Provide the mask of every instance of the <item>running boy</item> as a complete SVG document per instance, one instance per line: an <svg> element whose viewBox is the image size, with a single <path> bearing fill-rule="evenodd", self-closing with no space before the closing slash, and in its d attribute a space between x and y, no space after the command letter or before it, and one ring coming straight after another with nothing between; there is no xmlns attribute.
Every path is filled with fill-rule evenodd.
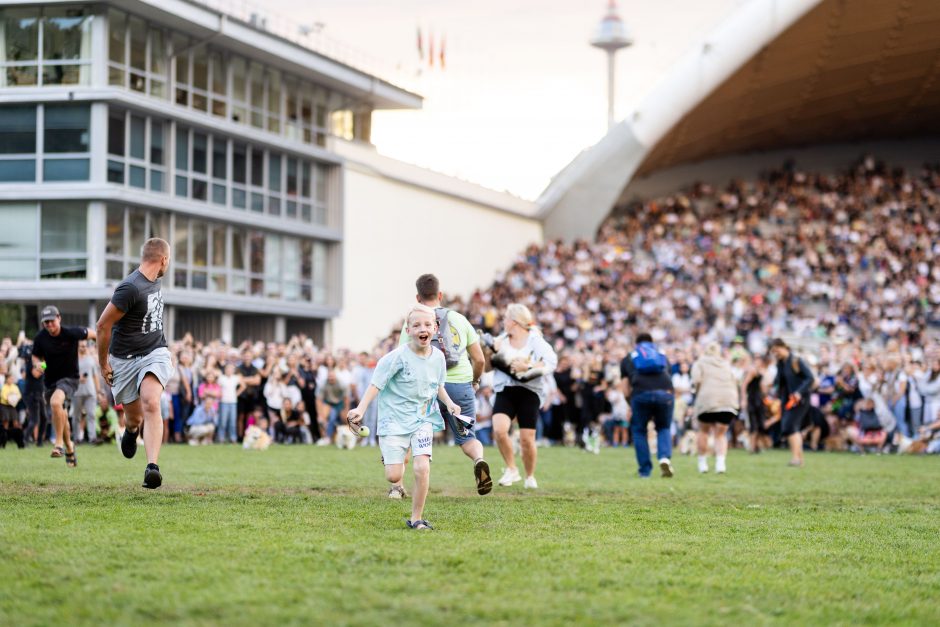
<svg viewBox="0 0 940 627"><path fill-rule="evenodd" d="M410 341L394 350L379 360L369 386L357 407L349 411L347 419L353 431L357 433L363 416L370 403L378 396L378 434L385 467L386 480L395 485L402 479L406 452L411 447L415 479L411 518L406 521L409 528L428 531L433 527L422 517L429 486L433 433L444 429L443 420L436 401L440 400L455 418L460 418L460 407L450 399L444 387L446 376L446 362L442 352L432 348L431 343L437 325L434 309L417 303L407 316L407 331Z"/></svg>

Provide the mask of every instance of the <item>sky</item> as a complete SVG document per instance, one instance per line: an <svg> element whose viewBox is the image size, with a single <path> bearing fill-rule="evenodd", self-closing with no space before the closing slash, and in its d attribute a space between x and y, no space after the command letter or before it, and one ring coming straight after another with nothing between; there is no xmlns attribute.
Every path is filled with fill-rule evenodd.
<svg viewBox="0 0 940 627"><path fill-rule="evenodd" d="M301 25L317 26L322 37L395 81L425 97L423 109L416 111L377 111L373 117L372 142L382 154L529 199L536 199L556 174L582 151L602 138L607 128L606 55L588 44L607 7L607 0L326 0L299 3L295 0L266 0L265 11ZM622 118L678 57L745 0L621 0L617 3L620 15L633 33L634 45L618 53L616 71L616 118ZM441 36L446 39L446 69L418 62L417 29L425 34L432 33L438 50Z"/></svg>

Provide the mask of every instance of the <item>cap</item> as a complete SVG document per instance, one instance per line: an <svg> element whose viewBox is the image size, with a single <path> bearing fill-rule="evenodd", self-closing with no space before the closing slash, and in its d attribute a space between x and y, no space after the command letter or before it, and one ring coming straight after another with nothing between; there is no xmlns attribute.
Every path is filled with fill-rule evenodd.
<svg viewBox="0 0 940 627"><path fill-rule="evenodd" d="M55 319L60 316L59 310L54 306L50 305L43 308L41 314L41 321L44 322Z"/></svg>

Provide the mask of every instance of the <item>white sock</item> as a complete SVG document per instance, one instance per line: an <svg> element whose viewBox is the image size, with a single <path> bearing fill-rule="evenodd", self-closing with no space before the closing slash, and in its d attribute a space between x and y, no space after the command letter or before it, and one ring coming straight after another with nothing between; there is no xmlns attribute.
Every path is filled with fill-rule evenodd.
<svg viewBox="0 0 940 627"><path fill-rule="evenodd" d="M716 469L720 470L724 470L726 466L726 455L716 455Z"/></svg>
<svg viewBox="0 0 940 627"><path fill-rule="evenodd" d="M698 455L698 465L700 470L708 470L708 463L706 455Z"/></svg>

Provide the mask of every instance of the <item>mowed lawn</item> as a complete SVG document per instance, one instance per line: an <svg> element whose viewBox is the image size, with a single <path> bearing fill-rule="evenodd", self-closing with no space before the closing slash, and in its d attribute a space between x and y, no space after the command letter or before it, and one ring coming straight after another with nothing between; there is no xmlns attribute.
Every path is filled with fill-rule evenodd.
<svg viewBox="0 0 940 627"><path fill-rule="evenodd" d="M70 470L45 449L0 449L0 625L111 624L324 624L723 624L940 623L940 458L811 454L804 469L787 468L784 453L730 454L728 475L697 475L692 457L677 458L675 479L637 480L632 450L606 449L596 456L570 449L539 449L539 491L497 487L487 498L475 495L470 464L456 448L437 447L426 516L437 529L422 534L405 528L410 502L389 501L376 448L350 451L304 446L277 447L263 453L228 446L165 448L161 460L165 485L154 493L140 487L145 459L124 460L114 446L79 449L79 468ZM488 450L495 474L502 470L496 450Z"/></svg>

